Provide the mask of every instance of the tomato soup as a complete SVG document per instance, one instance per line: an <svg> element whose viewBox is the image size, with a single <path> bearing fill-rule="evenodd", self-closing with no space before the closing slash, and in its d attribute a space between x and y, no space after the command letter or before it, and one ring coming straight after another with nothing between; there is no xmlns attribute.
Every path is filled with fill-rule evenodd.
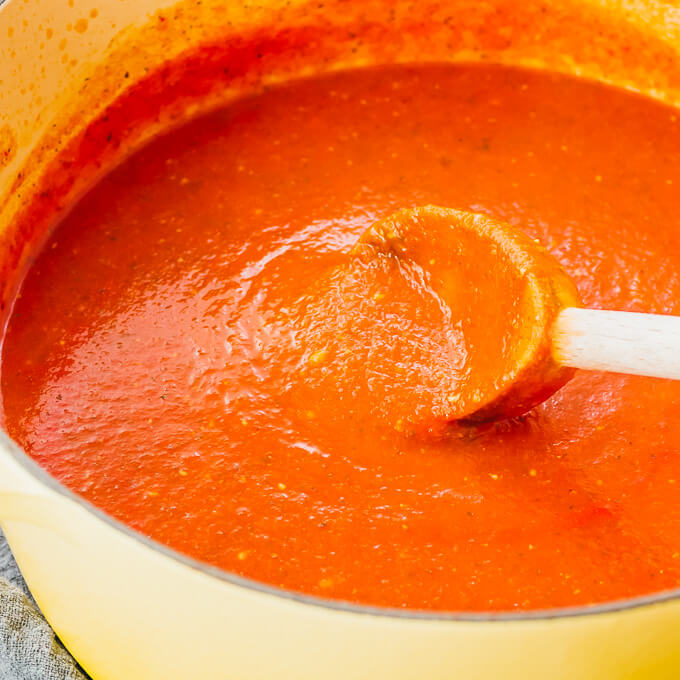
<svg viewBox="0 0 680 680"><path fill-rule="evenodd" d="M284 84L252 96L155 139L98 182L60 222L26 273L5 333L2 357L2 394L6 430L38 463L68 487L137 531L192 557L258 581L313 595L386 607L480 611L548 608L606 601L680 587L680 382L581 372L548 401L521 418L477 427L450 427L435 438L412 434L408 416L418 408L421 381L444 379L452 367L431 360L456 322L441 320L426 298L402 305L398 290L372 290L348 303L328 284L365 228L398 208L432 204L479 212L505 220L541 240L575 280L586 306L680 315L680 127L676 110L632 93L572 78L493 65L413 65L356 70ZM382 295L396 295L394 305L375 307Z"/></svg>

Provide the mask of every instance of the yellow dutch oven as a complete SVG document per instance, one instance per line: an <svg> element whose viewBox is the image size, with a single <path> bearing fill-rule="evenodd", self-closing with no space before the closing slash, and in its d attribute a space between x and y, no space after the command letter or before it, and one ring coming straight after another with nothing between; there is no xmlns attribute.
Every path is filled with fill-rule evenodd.
<svg viewBox="0 0 680 680"><path fill-rule="evenodd" d="M6 0L0 7L0 263L3 310L30 252L46 233L50 211L74 200L102 170L157 130L271 82L322 71L387 62L484 60L543 67L615 83L677 105L680 100L680 9L673 2L621 0L411 0L259 0ZM243 579L184 557L124 527L75 496L40 469L8 438L0 435L0 520L24 575L43 612L71 652L96 680L229 680L472 679L652 679L680 677L680 591L590 607L504 614L434 613L373 608L303 596ZM151 79L169 104L155 111L153 98L146 102L154 124L144 125L123 104L140 82ZM88 123L118 115L124 142L104 150L107 139ZM98 159L72 175L70 161L88 145ZM246 51L258 50L257 69L244 69ZM50 204L50 185L60 185L60 204Z"/></svg>

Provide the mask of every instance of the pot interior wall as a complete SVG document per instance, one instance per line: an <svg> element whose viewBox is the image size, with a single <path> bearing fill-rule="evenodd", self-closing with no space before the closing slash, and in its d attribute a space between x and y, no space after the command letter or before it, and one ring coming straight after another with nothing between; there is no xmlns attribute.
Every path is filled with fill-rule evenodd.
<svg viewBox="0 0 680 680"><path fill-rule="evenodd" d="M680 102L680 22L674 20L679 11L664 2L565 1L557 2L498 0L482 3L459 0L384 1L300 0L285 2L236 3L223 0L185 0L169 5L148 0L135 3L102 4L92 0L69 3L68 13L38 5L27 11L19 0L9 0L0 10L0 139L0 298L5 309L24 265L55 219L102 172L157 131L232 98L282 80L337 69L390 62L482 60L543 67L619 84L674 103Z"/></svg>

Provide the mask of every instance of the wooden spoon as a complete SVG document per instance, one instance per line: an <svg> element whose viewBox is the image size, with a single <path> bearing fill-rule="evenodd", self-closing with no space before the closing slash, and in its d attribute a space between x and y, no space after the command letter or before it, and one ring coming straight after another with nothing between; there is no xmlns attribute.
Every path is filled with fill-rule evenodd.
<svg viewBox="0 0 680 680"><path fill-rule="evenodd" d="M487 421L521 415L549 397L572 377L576 369L607 371L680 379L680 317L588 309L583 309L575 285L559 264L539 243L508 224L483 215L432 206L402 210L373 224L355 245L352 256L367 261L377 257L396 258L400 265L418 271L421 278L450 310L449 319L459 325L465 339L465 368L455 390L447 395L445 420Z"/></svg>

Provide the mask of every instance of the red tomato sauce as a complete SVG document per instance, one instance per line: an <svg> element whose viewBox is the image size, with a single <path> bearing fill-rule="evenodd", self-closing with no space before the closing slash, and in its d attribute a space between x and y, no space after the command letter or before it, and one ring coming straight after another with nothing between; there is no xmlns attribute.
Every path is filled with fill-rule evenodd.
<svg viewBox="0 0 680 680"><path fill-rule="evenodd" d="M156 139L102 179L63 219L25 276L3 341L2 392L6 428L37 462L70 488L131 527L190 556L257 580L315 595L383 606L445 610L531 609L599 602L680 586L680 383L583 372L525 417L492 425L452 429L436 440L410 435L403 419L420 403L413 386L449 369L436 362L417 364L418 357L435 357L446 336L436 306L412 296L389 298L378 315L365 295L336 306L326 284L366 227L399 208L429 203L480 212L508 221L544 243L574 279L587 306L680 314L680 126L674 109L633 94L563 76L494 66L430 66L367 69L291 83L241 101ZM355 351L341 359L331 350L340 333Z"/></svg>

